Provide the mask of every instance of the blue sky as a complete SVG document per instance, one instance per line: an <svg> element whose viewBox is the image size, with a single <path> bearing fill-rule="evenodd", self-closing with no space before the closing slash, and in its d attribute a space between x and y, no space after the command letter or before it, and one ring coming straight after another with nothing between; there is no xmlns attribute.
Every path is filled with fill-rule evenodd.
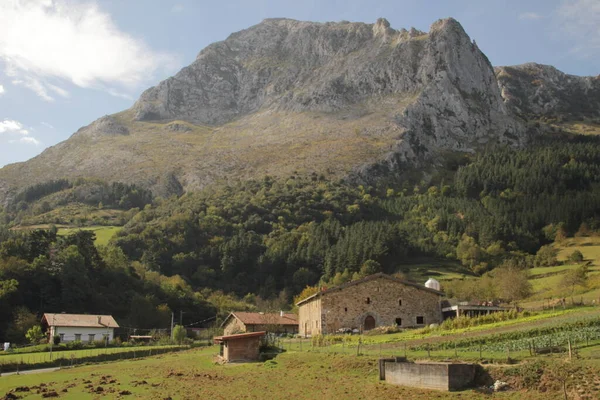
<svg viewBox="0 0 600 400"><path fill-rule="evenodd" d="M212 42L225 39L229 34L258 23L266 17L283 17L315 21L358 21L372 23L379 17L386 17L395 29L415 27L426 32L436 19L452 16L460 21L467 32L495 65L512 65L531 61L553 65L565 72L578 75L600 75L600 0L507 0L499 2L480 0L257 0L253 1L157 0L0 0L0 166L29 159L48 147L66 139L79 128L98 118L130 107L142 91L191 63L201 49Z"/></svg>

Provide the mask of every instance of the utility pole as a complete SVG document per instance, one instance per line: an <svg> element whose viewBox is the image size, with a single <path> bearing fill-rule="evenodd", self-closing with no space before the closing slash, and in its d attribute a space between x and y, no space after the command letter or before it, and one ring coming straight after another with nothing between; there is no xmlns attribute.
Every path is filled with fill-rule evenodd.
<svg viewBox="0 0 600 400"><path fill-rule="evenodd" d="M171 340L173 340L174 322L174 312L172 312L171 325Z"/></svg>
<svg viewBox="0 0 600 400"><path fill-rule="evenodd" d="M183 316L183 312L184 311L180 310L180 317L179 324L183 326L182 320Z"/></svg>

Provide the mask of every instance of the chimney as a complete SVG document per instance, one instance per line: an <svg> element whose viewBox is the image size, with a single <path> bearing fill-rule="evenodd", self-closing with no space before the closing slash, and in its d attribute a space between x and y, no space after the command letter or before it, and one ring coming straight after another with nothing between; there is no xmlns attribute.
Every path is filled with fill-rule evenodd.
<svg viewBox="0 0 600 400"><path fill-rule="evenodd" d="M284 313L282 309L280 312L280 317L283 317L284 315Z"/></svg>
<svg viewBox="0 0 600 400"><path fill-rule="evenodd" d="M99 325L103 325L101 323L101 316L97 316L97 322Z"/></svg>

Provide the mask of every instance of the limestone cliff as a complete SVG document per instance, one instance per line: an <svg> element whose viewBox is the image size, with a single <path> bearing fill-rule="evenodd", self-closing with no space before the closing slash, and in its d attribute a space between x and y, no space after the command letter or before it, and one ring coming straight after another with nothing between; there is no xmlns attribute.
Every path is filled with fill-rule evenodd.
<svg viewBox="0 0 600 400"><path fill-rule="evenodd" d="M457 21L451 18L436 21L427 33L413 29L394 30L384 18L373 24L343 22L335 23L318 23L272 18L205 48L191 65L145 92L130 110L104 117L28 162L10 165L0 170L0 200L25 185L59 177L89 176L144 184L159 193L167 191L161 181L187 190L200 188L210 183L270 175L285 176L294 172L324 174L335 177L354 176L368 181L383 168L389 172L399 172L407 162L416 165L434 160L440 152L451 150L470 152L487 143L523 144L527 139L522 121L504 101L493 67Z"/></svg>

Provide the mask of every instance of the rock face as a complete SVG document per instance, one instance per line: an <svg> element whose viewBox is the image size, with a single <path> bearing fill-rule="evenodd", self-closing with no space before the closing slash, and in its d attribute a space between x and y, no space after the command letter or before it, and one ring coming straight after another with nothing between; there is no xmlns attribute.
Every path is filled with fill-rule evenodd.
<svg viewBox="0 0 600 400"><path fill-rule="evenodd" d="M592 77L581 77L566 74L551 66L529 63L522 65L496 68L497 80L506 104L517 113L526 116L567 116L578 119L585 118L600 118L600 76Z"/></svg>
<svg viewBox="0 0 600 400"><path fill-rule="evenodd" d="M162 194L171 187L196 189L215 182L273 175L287 176L295 171L324 173L330 176L373 180L380 174L400 171L406 163L431 164L440 153L448 150L470 152L487 143L508 143L519 145L527 140L522 120L512 110L520 111L503 97L493 67L457 21L451 18L436 21L427 33L412 29L394 30L384 18L373 24L343 22L335 23L318 23L281 19L269 19L202 50L195 61L174 76L145 91L130 110L100 119L75 133L71 138L25 163L15 164L0 170L0 197L6 198L26 182L30 184L60 177L90 176L143 184Z"/></svg>
<svg viewBox="0 0 600 400"><path fill-rule="evenodd" d="M128 128L124 126L117 121L111 116L107 115L95 121L91 124L85 127L79 129L73 136L76 137L81 136L85 136L93 138L97 138L103 135L125 135L129 134Z"/></svg>
<svg viewBox="0 0 600 400"><path fill-rule="evenodd" d="M137 121L179 119L201 124L220 125L264 108L298 112L314 111L335 112L377 96L404 93L420 93L417 103L399 119L399 125L409 130L416 129L431 137L420 140L427 147L427 141L455 149L467 149L470 142L487 141L491 137L503 141L505 133L512 137L519 137L523 130L507 111L497 88L493 69L486 57L469 38L459 23L453 19L440 20L433 24L428 35L414 29L395 31L386 19L380 19L373 25L358 23L315 23L281 19L269 19L258 25L232 35L226 40L209 46L200 53L194 63L180 71L177 75L144 92L133 108Z"/></svg>

